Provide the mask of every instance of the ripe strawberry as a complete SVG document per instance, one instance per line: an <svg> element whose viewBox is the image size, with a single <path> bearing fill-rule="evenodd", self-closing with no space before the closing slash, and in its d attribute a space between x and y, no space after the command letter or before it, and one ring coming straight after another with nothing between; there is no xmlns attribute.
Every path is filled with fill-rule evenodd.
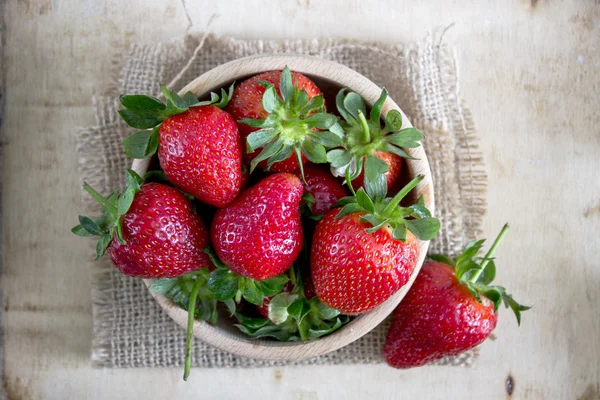
<svg viewBox="0 0 600 400"><path fill-rule="evenodd" d="M252 171L256 166L276 172L293 172L299 169L307 159L315 163L326 163L326 149L341 145L341 132L334 133L329 131L319 132L318 129L330 129L338 119L334 116L326 113L323 97L319 88L309 79L300 73L292 73L287 67L282 71L269 71L250 78L236 87L227 109L238 123L238 127L243 140L247 144L248 156ZM259 154L258 149L262 149Z"/></svg>
<svg viewBox="0 0 600 400"><path fill-rule="evenodd" d="M193 94L189 93L182 98L163 87L163 92L167 101L166 105L152 97L139 95L121 96L121 103L127 108L120 111L124 120L132 127L145 129L150 128L154 129L138 132L125 140L126 154L135 158L145 158L154 153L157 148L161 167L171 183L205 203L220 207L224 207L236 197L242 187L242 144L235 121L229 114L221 109L228 102L228 96L223 89L221 101L217 104L218 96L214 93L210 102L199 102Z"/></svg>
<svg viewBox="0 0 600 400"><path fill-rule="evenodd" d="M374 186L367 180L366 189L361 188L353 196L340 200L346 204L341 210L336 209L329 211L319 223L313 236L310 266L316 293L323 303L346 314L358 314L369 311L386 300L407 283L418 259L418 247L415 236L423 240L429 240L435 236L439 228L439 221L431 216L420 200L417 204L407 207L398 206L399 202L422 180L422 176L415 178L392 199L385 199L385 181L382 174ZM410 220L405 217L415 217Z"/></svg>
<svg viewBox="0 0 600 400"><path fill-rule="evenodd" d="M265 280L285 272L297 257L303 245L303 231L300 218L299 206L303 191L302 183L297 176L287 173L279 173L267 177L243 192L226 208L217 211L212 223L211 236L215 250L220 260L230 269L237 274L257 280Z"/></svg>
<svg viewBox="0 0 600 400"><path fill-rule="evenodd" d="M332 208L339 200L347 195L347 191L339 181L331 175L328 167L309 164L304 166L304 173L305 181L304 188L312 197L310 206L312 215L318 215L323 214Z"/></svg>
<svg viewBox="0 0 600 400"><path fill-rule="evenodd" d="M489 286L495 275L495 267L492 255L507 229L506 225L484 258L475 257L483 245L483 240L470 242L466 247L462 255L452 261L440 255L431 257L444 262L432 262L425 264L410 290L393 314L393 320L384 346L383 353L388 364L396 368L408 368L422 365L446 356L457 355L480 344L490 335L497 323L497 309L502 301L513 310L520 325L520 312L530 308L518 304L506 291L503 287Z"/></svg>
<svg viewBox="0 0 600 400"><path fill-rule="evenodd" d="M385 125L381 127L381 114L384 103L387 97L387 92L384 88L379 98L373 106L370 112L369 119L366 118L366 107L364 101L357 93L351 92L346 95L346 89L341 89L336 98L337 109L344 120L339 123L345 134L342 147L328 151L327 158L333 169L335 176L345 177L347 169L355 187L362 187L364 183L363 170L367 179L373 181L381 174L385 174L388 188L391 188L400 176L402 165L402 158L413 159L403 148L414 148L419 146L419 142L424 138L421 132L415 128L408 128L402 129L402 114L396 110L390 110L384 118Z"/></svg>
<svg viewBox="0 0 600 400"><path fill-rule="evenodd" d="M93 219L80 216L81 224L73 228L73 232L81 236L100 236L97 248L97 259L107 251L115 267L125 274L136 277L149 278L175 277L211 265L209 258L201 250L209 245L208 231L198 215L196 215L189 200L177 189L159 183L148 183L140 187L141 178L129 169L127 187L119 197L116 192L105 199L86 184L85 189L105 207L102 217Z"/></svg>

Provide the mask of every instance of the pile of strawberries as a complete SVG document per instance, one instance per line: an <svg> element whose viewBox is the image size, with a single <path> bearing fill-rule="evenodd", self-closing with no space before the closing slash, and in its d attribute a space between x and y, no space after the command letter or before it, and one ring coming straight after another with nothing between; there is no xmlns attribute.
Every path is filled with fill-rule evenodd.
<svg viewBox="0 0 600 400"><path fill-rule="evenodd" d="M328 113L322 92L311 79L287 69L258 74L202 102L190 91L182 97L161 86L165 101L145 95L122 95L120 115L128 125L139 130L124 141L125 153L134 159L156 156L149 172L143 178L128 169L126 187L105 197L85 183L84 187L104 208L102 216L94 218L81 216L73 232L80 236L100 236L96 250L97 259L107 252L116 268L126 275L155 279L150 289L167 297L189 312L185 379L189 374L193 320L216 322L218 303L224 304L239 330L254 338L267 337L284 341L306 341L326 335L342 327L354 315L365 313L387 300L408 282L418 259L417 239L430 240L436 235L440 225L420 199L413 204L399 204L422 179L421 175L401 186L402 158L411 158L404 149L418 147L423 135L415 128L402 129L402 115L394 109L383 116L381 111L388 93L384 90L369 112L361 96L344 88L336 96L337 115ZM489 286L496 272L492 255L499 239L485 257L476 257L484 241L471 242L459 258L431 257L438 261L425 265L414 286L396 311L384 352L389 364L398 368L420 365L448 354L457 354L482 342L496 326L497 308L502 300L518 314L525 309L497 286Z"/></svg>

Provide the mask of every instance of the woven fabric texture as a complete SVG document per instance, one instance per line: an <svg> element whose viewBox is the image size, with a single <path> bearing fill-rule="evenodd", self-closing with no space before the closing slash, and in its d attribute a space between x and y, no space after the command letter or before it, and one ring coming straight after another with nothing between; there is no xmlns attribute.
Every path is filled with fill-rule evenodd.
<svg viewBox="0 0 600 400"><path fill-rule="evenodd" d="M133 131L120 120L117 101L119 93L138 93L158 95L158 83L167 83L178 77L173 89L178 89L202 73L233 59L261 53L290 53L312 55L341 63L359 72L380 86L385 86L392 97L426 137L424 145L433 174L436 198L436 213L442 223L439 235L431 244L430 253L458 254L466 241L479 236L486 205L485 197L487 179L471 115L460 97L457 66L450 52L434 34L416 43L405 45L336 40L307 40L287 41L238 40L226 37L189 35L169 42L147 45L133 45L127 52L116 57L113 64L114 80L101 94L93 99L96 112L96 124L77 131L78 152L81 178L104 194L124 185L124 172L132 163L124 156L121 141ZM111 266L108 260L95 262L92 273L92 288L94 335L92 347L93 366L113 368L142 367L181 367L184 360L185 332L170 319L152 298L141 280L123 276ZM239 357L196 340L192 364L197 367L254 367L284 365L359 364L383 362L381 351L390 322L386 321L361 339L337 351L318 357L297 362L275 362ZM440 365L471 366L477 356L476 349L458 356L445 358L434 363ZM84 199L89 213L98 209L88 197Z"/></svg>

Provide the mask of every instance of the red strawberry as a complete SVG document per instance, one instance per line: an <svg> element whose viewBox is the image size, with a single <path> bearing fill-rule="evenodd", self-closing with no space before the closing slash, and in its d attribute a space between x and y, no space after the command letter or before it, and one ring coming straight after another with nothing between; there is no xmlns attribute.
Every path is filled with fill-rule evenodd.
<svg viewBox="0 0 600 400"><path fill-rule="evenodd" d="M492 253L506 231L506 226L486 256L482 260L475 257L483 245L483 241L471 242L465 249L464 253L454 261L440 256L433 257L451 263L433 262L425 264L410 290L393 314L393 319L383 351L387 364L397 368L408 368L422 365L446 356L457 355L480 344L490 335L497 323L497 309L502 300L512 308L520 323L520 312L530 308L518 304L501 286L488 286L495 274L495 266L491 260ZM476 263L481 260L481 264Z"/></svg>
<svg viewBox="0 0 600 400"><path fill-rule="evenodd" d="M242 192L227 208L217 211L212 223L211 236L215 250L220 260L236 274L258 280L265 280L280 274L287 270L298 256L303 244L303 232L300 217L299 206L303 191L302 181L294 175L286 173L279 173L267 177L254 186Z"/></svg>
<svg viewBox="0 0 600 400"><path fill-rule="evenodd" d="M345 314L357 314L369 311L386 300L406 284L413 271L418 258L418 245L414 235L425 241L435 236L439 227L439 221L431 217L428 210L420 203L406 208L398 206L400 200L414 188L423 177L419 177L414 179L392 199L384 199L385 193L381 186L358 190L352 202L348 201L344 208L331 210L318 224L313 238L310 262L312 279L314 283L316 293L323 303ZM406 220L407 215L417 219Z"/></svg>
<svg viewBox="0 0 600 400"><path fill-rule="evenodd" d="M141 179L133 171L129 171L127 189L118 197L114 194L105 199L86 184L85 189L105 206L104 217L94 219L80 217L81 224L73 229L74 233L82 236L101 235L96 255L100 257L107 251L115 267L127 275L145 278L174 277L212 265L209 259L202 251L209 243L208 231L199 216L195 213L189 200L177 189L158 183L148 183L140 187Z"/></svg>
<svg viewBox="0 0 600 400"><path fill-rule="evenodd" d="M242 147L236 124L232 117L224 111L214 106L208 105L191 108L186 112L169 118L163 122L160 129L158 153L160 164L169 181L187 193L206 203L219 207L223 207L230 203L239 193L242 182Z"/></svg>
<svg viewBox="0 0 600 400"><path fill-rule="evenodd" d="M304 187L305 191L311 194L314 200L312 204L312 215L319 215L324 213L331 209L339 200L347 195L347 191L337 179L333 177L327 167L317 165L309 164L304 167L305 182Z"/></svg>
<svg viewBox="0 0 600 400"><path fill-rule="evenodd" d="M132 127L143 129L155 128L151 131L136 132L124 141L127 155L136 158L144 158L153 154L157 149L161 167L170 182L185 192L206 203L219 207L224 207L238 195L242 185L242 143L235 122L231 116L221 109L227 104L228 96L222 89L222 98L218 104L214 104L219 98L216 94L212 94L212 100L207 102L199 102L195 95L189 92L182 98L162 87L167 103L165 104L152 97L139 95L121 96L121 101L125 108L119 111L124 120Z"/></svg>
<svg viewBox="0 0 600 400"><path fill-rule="evenodd" d="M412 158L402 149L418 147L423 137L422 133L414 128L408 128L402 129L402 114L396 110L390 110L384 118L385 123L382 128L381 115L382 109L387 96L387 91L383 89L380 97L373 106L367 120L364 100L357 94L353 92L346 94L346 89L341 89L336 98L337 108L344 120L339 123L345 134L343 146L329 151L327 156L336 176L345 177L345 172L349 169L351 179L354 187L361 187L364 183L364 175L371 181L376 180L380 174L385 174L388 188L391 188L400 176L402 165L402 158Z"/></svg>
<svg viewBox="0 0 600 400"><path fill-rule="evenodd" d="M331 128L337 120L335 116L324 113L325 107L321 90L309 79L300 73L292 72L287 67L282 71L271 71L262 73L244 81L236 87L227 109L238 123L238 127L243 141L248 147L247 161L251 163L251 171L256 166L276 172L293 172L299 169L298 158L304 162L308 159L316 163L326 163L325 148L341 145L341 133L335 134L331 132L323 133L317 130Z"/></svg>

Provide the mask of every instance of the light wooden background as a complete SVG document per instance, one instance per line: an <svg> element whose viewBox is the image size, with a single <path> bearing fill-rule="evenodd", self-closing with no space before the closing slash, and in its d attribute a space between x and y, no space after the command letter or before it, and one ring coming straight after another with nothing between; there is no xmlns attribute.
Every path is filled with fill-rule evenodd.
<svg viewBox="0 0 600 400"><path fill-rule="evenodd" d="M295 0L288 1L96 0L0 0L4 29L1 33L6 102L2 128L3 222L2 290L4 341L2 388L9 399L257 398L309 399L364 398L390 399L508 398L504 384L509 374L514 380L513 399L598 399L600 395L600 113L600 2L596 0L433 0L421 3L408 0L353 1ZM476 368L431 367L400 372L383 366L355 366L237 370L194 370L189 383L182 383L180 369L92 370L89 361L92 322L87 249L70 233L80 202L73 133L78 126L94 123L90 97L106 83L112 54L127 48L131 42L151 42L203 28L214 13L221 14L211 27L214 31L247 38L289 38L333 36L402 41L421 39L428 30L454 23L444 40L458 47L461 91L476 118L490 175L489 213L485 226L486 235L494 235L506 220L514 227L499 251L498 282L508 287L518 299L535 307L525 314L520 329L509 312L502 312L495 340L486 342Z"/></svg>

